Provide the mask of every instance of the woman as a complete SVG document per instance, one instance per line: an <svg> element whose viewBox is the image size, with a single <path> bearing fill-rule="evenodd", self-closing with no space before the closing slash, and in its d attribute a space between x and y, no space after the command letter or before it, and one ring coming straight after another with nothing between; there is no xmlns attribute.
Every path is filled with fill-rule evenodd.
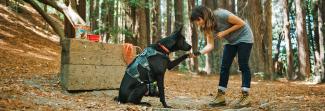
<svg viewBox="0 0 325 111"><path fill-rule="evenodd" d="M218 9L212 12L210 9L204 6L196 6L192 11L190 20L196 24L204 34L207 41L207 45L201 50L193 53L190 57L195 57L201 54L205 54L210 52L214 47L214 38L224 39L228 42L224 47L220 76L219 84L218 89L218 94L210 104L212 106L222 106L226 105L225 98L225 90L226 92L229 77L229 73L230 67L235 56L238 55L238 61L240 69L242 73L242 95L239 101L234 106L240 107L244 107L250 105L250 101L249 92L251 80L251 74L248 63L250 54L252 48L253 42L253 35L251 30L248 24L247 24L240 18L228 11L223 9Z"/></svg>

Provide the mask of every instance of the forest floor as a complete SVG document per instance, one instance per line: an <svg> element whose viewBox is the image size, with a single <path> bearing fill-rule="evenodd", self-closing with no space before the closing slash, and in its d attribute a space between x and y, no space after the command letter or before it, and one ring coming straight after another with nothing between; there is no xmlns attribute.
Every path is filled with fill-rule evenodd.
<svg viewBox="0 0 325 111"><path fill-rule="evenodd" d="M277 111L282 110L286 111L290 110L295 111L299 110L304 111L320 111L325 110L325 84L312 85L305 82L280 80L276 81L265 81L258 78L253 78L251 87L252 106L239 109L235 109L230 105L236 98L240 97L240 91L241 79L240 75L235 74L230 77L227 93L227 106L223 107L209 107L208 104L216 93L216 87L219 79L218 75L205 76L203 75L195 75L187 73L167 72L165 80L166 100L169 105L174 109L164 109L159 101L159 98L151 97L144 97L142 101L152 103L151 107L128 104L119 104L112 99L117 96L118 90L103 90L89 91L70 93L63 90L59 84L60 52L61 49L58 43L58 38L50 28L46 25L44 21L37 12L26 5L19 11L14 11L0 2L0 111L5 110L129 110L133 111L144 110L239 110L243 111L256 110L272 110Z"/></svg>
<svg viewBox="0 0 325 111"><path fill-rule="evenodd" d="M234 109L230 103L240 96L240 90L241 80L239 75L235 75L231 76L226 100L228 105L224 107L209 107L208 104L216 93L216 86L219 78L217 75L211 76L202 76L178 73L176 72L167 72L165 81L166 99L167 103L174 108L169 110L237 110L241 111L262 110L270 110L277 111L281 110L286 111L295 111L299 110L304 111L320 111L325 110L325 85L307 85L302 82L297 82L261 81L254 79L252 83L251 93L252 101L252 106L240 109ZM82 110L130 110L134 111L147 110L165 110L159 101L159 98L151 97L144 97L142 101L151 103L151 107L128 104L119 104L112 99L118 95L118 90L103 90L89 91L70 93L63 90L59 84L58 75L56 74L36 74L30 75L20 74L22 75L1 76L0 85L0 110Z"/></svg>

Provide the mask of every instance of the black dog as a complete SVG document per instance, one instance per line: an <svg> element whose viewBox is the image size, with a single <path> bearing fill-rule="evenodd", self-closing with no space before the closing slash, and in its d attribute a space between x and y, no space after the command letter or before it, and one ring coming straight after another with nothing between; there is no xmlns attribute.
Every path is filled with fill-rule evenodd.
<svg viewBox="0 0 325 111"><path fill-rule="evenodd" d="M138 55L128 67L122 80L119 91L118 101L122 103L146 104L151 104L147 103L141 102L141 100L146 93L149 92L149 95L156 95L156 88L151 86L153 86L153 82L157 83L159 93L160 101L164 107L169 107L165 101L164 82L164 76L167 69L171 69L187 58L190 54L186 54L171 62L168 56L170 52L179 51L177 50L189 51L192 46L185 42L185 37L181 34L182 28L180 29L176 31L168 37L162 39L155 44L152 44L143 51L142 54Z"/></svg>

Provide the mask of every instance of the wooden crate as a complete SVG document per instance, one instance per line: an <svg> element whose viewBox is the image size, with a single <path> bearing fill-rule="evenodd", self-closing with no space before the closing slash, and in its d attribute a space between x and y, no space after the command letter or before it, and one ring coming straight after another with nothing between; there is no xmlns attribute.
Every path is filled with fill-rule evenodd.
<svg viewBox="0 0 325 111"><path fill-rule="evenodd" d="M123 57L123 45L106 44L106 43L91 42L86 40L74 39L67 39L62 42L61 69L60 81L62 86L67 90L86 90L109 89L114 89L119 88L120 83L124 74L126 68L126 64Z"/></svg>

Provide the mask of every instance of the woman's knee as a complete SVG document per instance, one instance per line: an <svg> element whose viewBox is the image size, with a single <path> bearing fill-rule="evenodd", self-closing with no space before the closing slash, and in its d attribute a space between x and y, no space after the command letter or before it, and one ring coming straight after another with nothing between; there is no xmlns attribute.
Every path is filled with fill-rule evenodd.
<svg viewBox="0 0 325 111"><path fill-rule="evenodd" d="M244 64L239 64L239 69L242 71L249 71L250 69L248 63L242 63Z"/></svg>

